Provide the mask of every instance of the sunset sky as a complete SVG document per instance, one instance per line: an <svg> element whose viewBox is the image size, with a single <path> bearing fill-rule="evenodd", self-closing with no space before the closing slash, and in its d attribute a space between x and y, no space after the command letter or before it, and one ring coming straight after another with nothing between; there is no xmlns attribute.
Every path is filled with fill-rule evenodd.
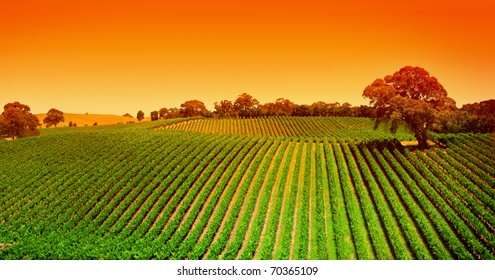
<svg viewBox="0 0 495 280"><path fill-rule="evenodd" d="M407 65L423 67L439 80L458 105L495 98L495 0L450 1L352 0L342 1L320 0L255 0L219 1L190 0L178 1L136 0L0 0L0 106L15 101L29 105L34 113L46 112L53 107L65 112L86 113L136 114L139 109L147 114L162 107L178 107L186 100L199 99L211 110L214 102L224 99L233 100L244 91L264 103L283 96L299 104L310 104L317 101L349 103L356 105L369 104L361 95L366 85Z"/></svg>

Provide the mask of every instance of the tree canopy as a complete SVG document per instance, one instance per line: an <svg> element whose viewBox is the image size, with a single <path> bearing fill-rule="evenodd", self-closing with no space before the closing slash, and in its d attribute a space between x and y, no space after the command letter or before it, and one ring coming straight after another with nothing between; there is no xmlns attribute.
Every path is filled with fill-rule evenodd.
<svg viewBox="0 0 495 280"><path fill-rule="evenodd" d="M159 118L161 119L165 119L167 118L169 114L169 110L166 108L160 108L158 112L159 112Z"/></svg>
<svg viewBox="0 0 495 280"><path fill-rule="evenodd" d="M187 117L199 116L204 115L207 111L206 107L205 107L204 103L198 100L189 100L180 105L180 111L182 116Z"/></svg>
<svg viewBox="0 0 495 280"><path fill-rule="evenodd" d="M63 112L54 108L53 108L48 111L47 116L43 119L43 123L47 125L46 126L47 128L53 125L54 126L56 127L58 123L63 122L65 121L64 114Z"/></svg>
<svg viewBox="0 0 495 280"><path fill-rule="evenodd" d="M491 100L486 100L481 102L477 102L470 104L466 104L462 106L461 110L465 111L471 114L471 115L484 116L488 115L495 116L495 99L489 99Z"/></svg>
<svg viewBox="0 0 495 280"><path fill-rule="evenodd" d="M242 93L244 94L239 95L235 101L234 104L234 110L237 112L239 116L244 117L251 117L256 116L256 112L258 108L259 104L259 101L250 95L246 93Z"/></svg>
<svg viewBox="0 0 495 280"><path fill-rule="evenodd" d="M215 112L218 116L223 117L231 117L235 114L234 105L232 101L227 100L223 100L219 102L215 102L214 105Z"/></svg>
<svg viewBox="0 0 495 280"><path fill-rule="evenodd" d="M447 92L435 77L430 76L426 70L420 67L405 66L392 75L387 76L383 79L376 79L372 84L367 86L363 92L363 96L370 99L370 103L374 109L374 115L378 123L383 120L392 119L392 131L396 129L398 122L403 121L411 129L418 141L419 148L428 148L427 135L428 131L434 123L436 115L443 110L455 109L455 101L447 96Z"/></svg>
<svg viewBox="0 0 495 280"><path fill-rule="evenodd" d="M18 102L9 103L4 106L4 112L0 116L0 135L10 137L14 139L17 138L39 135L39 131L38 126L41 125L38 118L30 112L30 108L28 105L22 104Z"/></svg>
<svg viewBox="0 0 495 280"><path fill-rule="evenodd" d="M262 105L260 105L261 113L266 116L290 116L292 113L296 105L291 101L287 99L283 98L277 98L274 103L270 102Z"/></svg>
<svg viewBox="0 0 495 280"><path fill-rule="evenodd" d="M139 112L138 110L137 117L138 121L140 121L144 119L144 113L141 109Z"/></svg>
<svg viewBox="0 0 495 280"><path fill-rule="evenodd" d="M151 118L151 121L155 121L159 119L159 112L155 110L156 111L152 111L150 114Z"/></svg>

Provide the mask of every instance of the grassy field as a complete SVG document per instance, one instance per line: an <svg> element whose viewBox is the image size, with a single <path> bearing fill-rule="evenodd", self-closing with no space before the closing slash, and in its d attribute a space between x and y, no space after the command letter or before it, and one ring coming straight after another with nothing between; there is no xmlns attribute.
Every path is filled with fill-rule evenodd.
<svg viewBox="0 0 495 280"><path fill-rule="evenodd" d="M41 136L10 141L0 141L0 259L495 259L495 144L491 135L465 134L436 136L446 147L423 151L405 149L398 140L412 140L410 133L391 134L384 128L373 130L373 120L346 118L270 118L249 120L178 120L90 127L43 129Z"/></svg>

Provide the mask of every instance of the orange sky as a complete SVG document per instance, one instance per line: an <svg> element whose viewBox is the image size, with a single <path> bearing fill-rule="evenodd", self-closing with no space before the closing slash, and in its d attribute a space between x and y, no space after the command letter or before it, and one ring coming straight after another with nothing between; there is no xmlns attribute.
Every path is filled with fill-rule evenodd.
<svg viewBox="0 0 495 280"><path fill-rule="evenodd" d="M139 109L148 112L163 107L179 107L185 100L200 99L212 110L213 102L225 99L233 100L245 91L264 103L283 96L299 104L309 104L316 101L350 103L354 105L369 104L361 95L363 89L375 79L390 74L407 65L423 67L439 80L459 105L495 98L495 0L452 1L350 0L345 1L317 0L271 0L205 1L195 0L173 1L141 0L0 0L0 105L14 101L28 104L35 113L45 112L54 107L66 112L91 113L135 114Z"/></svg>

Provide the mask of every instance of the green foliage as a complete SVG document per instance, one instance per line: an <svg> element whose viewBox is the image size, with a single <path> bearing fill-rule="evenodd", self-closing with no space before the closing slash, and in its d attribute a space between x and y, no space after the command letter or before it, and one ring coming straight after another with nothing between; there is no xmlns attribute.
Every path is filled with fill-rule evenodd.
<svg viewBox="0 0 495 280"><path fill-rule="evenodd" d="M75 128L42 129L39 137L0 142L0 169L10 171L0 173L0 243L15 245L0 250L0 259L374 259L493 259L495 254L494 145L491 135L462 134L437 136L448 148L424 151L407 151L396 140L371 136L363 141L353 141L353 128L373 131L369 120L362 123L352 120L336 136L308 136L324 125L344 121L321 118L272 118L265 119L226 120L222 122L196 120L201 129L224 131L218 135L154 127L178 127L188 125L182 118L143 123ZM257 137L272 132L278 137ZM349 137L344 136L344 129L349 131Z"/></svg>
<svg viewBox="0 0 495 280"><path fill-rule="evenodd" d="M234 118L218 119L195 119L169 125L163 127L163 129L179 131L190 131L201 132L211 134L238 134L252 136L291 137L295 137L300 140L305 137L310 137L315 138L319 141L326 137L343 141L357 141L362 142L381 141L389 141L394 139L407 140L414 138L412 134L403 126L398 126L398 131L394 134L389 131L389 123L380 124L377 130L373 129L374 123L372 119L366 118L340 117L290 117L280 116L278 117L267 117L251 119L238 119Z"/></svg>

